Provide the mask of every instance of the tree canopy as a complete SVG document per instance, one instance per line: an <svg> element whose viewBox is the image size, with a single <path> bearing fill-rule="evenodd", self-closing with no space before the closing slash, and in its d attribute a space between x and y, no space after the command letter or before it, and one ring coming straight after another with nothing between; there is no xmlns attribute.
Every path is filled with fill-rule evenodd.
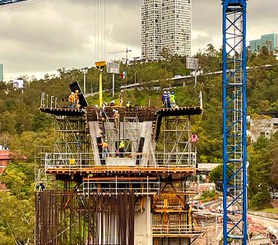
<svg viewBox="0 0 278 245"><path fill-rule="evenodd" d="M57 98L58 106L65 106L70 92L68 85L74 81L79 81L83 86L83 74L82 69L70 69L60 68L57 75L45 75L44 79L39 79L24 77L24 89L13 89L12 81L0 82L0 145L8 147L16 156L0 179L9 188L9 192L0 192L0 244L13 244L17 241L23 243L32 242L33 211L33 194L35 170L38 166L35 158L39 146L51 146L53 139L53 121L50 115L38 111L41 103L49 103L51 96ZM168 79L177 75L187 75L191 72L185 68L185 57L172 56L164 49L163 59L157 62L151 62L145 63L136 61L127 66L121 63L121 71L127 70L127 79L121 79L119 75L115 75L116 91L116 98L112 97L111 89L112 85L112 75L103 71L104 100L108 101L114 99L119 100L119 93L123 95L125 101L130 101L134 105L142 105L161 106L161 95L164 88L170 88L175 91L178 105L183 106L199 106L199 92L202 91L204 112L202 116L192 117L193 123L192 130L198 134L198 162L222 162L222 84L221 75L203 75L198 77L196 86L194 86L194 77L190 80L184 81L184 86ZM278 111L278 62L270 52L263 48L258 54L248 52L248 66L253 68L248 71L247 88L248 114L252 116L253 114L274 111ZM270 201L262 202L262 197L266 198L268 190L278 188L278 135L274 134L270 139L260 138L255 144L249 145L249 197L254 207L267 206ZM222 50L216 50L210 43L203 52L199 52L196 56L199 60L200 69L205 73L221 70L222 66ZM98 91L98 78L99 72L94 66L88 69L86 82L87 92L92 93ZM120 92L120 85L136 83L144 83L143 88ZM213 181L221 180L221 166L211 173ZM93 94L87 98L90 105L97 104L98 96ZM47 101L41 101L41 95L44 91Z"/></svg>

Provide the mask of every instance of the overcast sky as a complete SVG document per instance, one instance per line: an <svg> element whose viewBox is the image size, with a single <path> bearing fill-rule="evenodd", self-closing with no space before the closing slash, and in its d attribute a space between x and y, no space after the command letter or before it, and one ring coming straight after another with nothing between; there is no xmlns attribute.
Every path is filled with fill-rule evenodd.
<svg viewBox="0 0 278 245"><path fill-rule="evenodd" d="M31 0L24 2L0 6L0 64L4 64L4 80L12 80L21 75L34 75L38 78L47 73L52 74L58 69L64 67L68 69L94 66L95 61L102 59L111 60L125 58L125 52L113 53L109 52L124 51L127 47L132 51L128 53L129 60L140 55L140 10L143 0L101 0L102 4L96 12L99 0ZM192 0L193 4L192 35L192 55L205 48L208 43L212 43L219 50L222 40L222 32L221 28L222 14L221 0ZM278 33L278 0L249 0L247 10L247 41L260 38L261 34Z"/></svg>

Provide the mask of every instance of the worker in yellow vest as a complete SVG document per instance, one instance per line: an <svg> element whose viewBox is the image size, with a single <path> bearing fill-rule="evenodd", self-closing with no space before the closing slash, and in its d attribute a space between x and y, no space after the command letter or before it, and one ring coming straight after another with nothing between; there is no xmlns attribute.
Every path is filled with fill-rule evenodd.
<svg viewBox="0 0 278 245"><path fill-rule="evenodd" d="M171 108L175 108L176 104L176 97L174 93L175 92L171 92L170 96L169 94L170 100L170 106Z"/></svg>
<svg viewBox="0 0 278 245"><path fill-rule="evenodd" d="M119 155L122 159L124 157L125 145L124 140L122 139L120 139L119 150Z"/></svg>

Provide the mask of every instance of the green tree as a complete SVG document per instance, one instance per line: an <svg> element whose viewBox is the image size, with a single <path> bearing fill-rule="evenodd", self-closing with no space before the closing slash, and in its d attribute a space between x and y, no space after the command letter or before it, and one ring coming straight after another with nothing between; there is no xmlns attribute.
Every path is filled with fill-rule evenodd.
<svg viewBox="0 0 278 245"><path fill-rule="evenodd" d="M14 163L10 163L3 174L0 177L1 182L5 184L8 189L9 189L10 193L16 196L20 199L25 199L30 197L32 193L32 189L31 188L34 181L34 164L28 163L16 162Z"/></svg>
<svg viewBox="0 0 278 245"><path fill-rule="evenodd" d="M1 191L0 194L0 228L1 226L0 235L0 244L30 244L33 239L34 215L34 208L32 204L33 202L29 200L19 200L14 196L9 194L9 192L5 192Z"/></svg>

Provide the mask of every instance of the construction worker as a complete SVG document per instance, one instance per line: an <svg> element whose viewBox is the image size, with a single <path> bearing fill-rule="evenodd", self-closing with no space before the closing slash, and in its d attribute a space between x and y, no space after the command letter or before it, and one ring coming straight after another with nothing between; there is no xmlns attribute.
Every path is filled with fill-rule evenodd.
<svg viewBox="0 0 278 245"><path fill-rule="evenodd" d="M115 100L112 100L109 104L109 106L115 106Z"/></svg>
<svg viewBox="0 0 278 245"><path fill-rule="evenodd" d="M120 116L119 112L117 110L113 110L113 114L114 113L112 117L114 120L114 128L117 129L119 128Z"/></svg>
<svg viewBox="0 0 278 245"><path fill-rule="evenodd" d="M122 107L124 103L123 97L120 97L120 99L119 106Z"/></svg>
<svg viewBox="0 0 278 245"><path fill-rule="evenodd" d="M105 101L100 109L100 117L103 122L106 121L106 117L107 117L105 110L105 109L107 105L107 104Z"/></svg>
<svg viewBox="0 0 278 245"><path fill-rule="evenodd" d="M191 141L192 143L196 143L198 141L198 137L197 134L193 133L191 137Z"/></svg>
<svg viewBox="0 0 278 245"><path fill-rule="evenodd" d="M170 97L170 107L173 108L175 107L176 103L176 97L174 93L175 92L171 92Z"/></svg>
<svg viewBox="0 0 278 245"><path fill-rule="evenodd" d="M75 106L75 108L79 108L79 90L76 90L74 94L75 98L74 102Z"/></svg>
<svg viewBox="0 0 278 245"><path fill-rule="evenodd" d="M170 93L171 92L167 91L167 104L166 108L171 108L170 101Z"/></svg>
<svg viewBox="0 0 278 245"><path fill-rule="evenodd" d="M167 108L167 93L168 92L164 91L161 99L163 104L163 107L166 108Z"/></svg>
<svg viewBox="0 0 278 245"><path fill-rule="evenodd" d="M45 184L44 186L43 182L42 182L37 185L36 186L36 190L42 192L40 191L44 191L45 187Z"/></svg>
<svg viewBox="0 0 278 245"><path fill-rule="evenodd" d="M71 92L71 93L68 98L69 106L69 108L74 108L75 106L75 96L74 92Z"/></svg>
<svg viewBox="0 0 278 245"><path fill-rule="evenodd" d="M194 133L191 135L191 139L193 150L195 150L197 141L198 141L198 135Z"/></svg>
<svg viewBox="0 0 278 245"><path fill-rule="evenodd" d="M120 139L119 150L119 155L122 159L124 157L125 145L124 140L122 139Z"/></svg>
<svg viewBox="0 0 278 245"><path fill-rule="evenodd" d="M98 145L102 146L102 159L105 159L108 155L108 148L109 148L107 140L103 140L105 141L101 143Z"/></svg>

